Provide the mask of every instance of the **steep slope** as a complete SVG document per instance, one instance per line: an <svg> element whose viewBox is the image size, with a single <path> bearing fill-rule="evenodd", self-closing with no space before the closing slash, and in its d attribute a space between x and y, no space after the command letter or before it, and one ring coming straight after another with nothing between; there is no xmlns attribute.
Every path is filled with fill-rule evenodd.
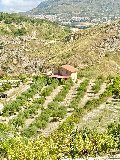
<svg viewBox="0 0 120 160"><path fill-rule="evenodd" d="M15 21L12 18L12 23L8 24L3 19L0 23L0 36L1 40L0 49L0 68L4 71L8 73L32 73L40 71L45 71L48 69L65 64L70 64L75 66L80 70L82 75L96 76L97 74L110 75L119 74L120 72L120 38L120 21L115 22L108 25L102 25L98 27L83 30L79 30L79 32L71 34L68 28L62 27L56 24L47 21L33 20L28 18L22 19L20 23L17 22L17 17Z"/></svg>
<svg viewBox="0 0 120 160"><path fill-rule="evenodd" d="M59 14L63 13L72 14L75 12L77 13L81 13L81 15L88 16L88 15L92 17L93 16L101 16L114 15L119 14L120 16L120 1L116 0L100 0L102 1L94 0L48 0L40 3L40 5L38 5L38 7L30 11L29 13L34 14Z"/></svg>
<svg viewBox="0 0 120 160"><path fill-rule="evenodd" d="M120 21L113 23L110 25L101 25L101 26L89 29L81 30L79 32L70 35L65 38L65 42L56 42L55 46L56 48L56 53L55 51L52 57L53 49L51 46L50 50L51 56L49 59L49 64L47 61L46 66L52 65L50 66L52 66L64 64L68 63L73 65L77 67L81 70L81 68L86 68L86 70L85 75L87 73L90 75L102 74L107 75L111 74L114 75L114 73L120 73L120 66L119 68L120 62Z"/></svg>
<svg viewBox="0 0 120 160"><path fill-rule="evenodd" d="M41 69L45 60L40 57L35 55L40 55L44 53L49 48L45 46L47 42L55 42L53 41L57 39L57 40L62 39L70 32L69 29L60 26L54 23L44 20L37 20L31 19L27 17L23 17L15 14L5 14L1 13L0 16L0 64L0 68L4 71L8 73L14 73L27 72L32 73Z"/></svg>

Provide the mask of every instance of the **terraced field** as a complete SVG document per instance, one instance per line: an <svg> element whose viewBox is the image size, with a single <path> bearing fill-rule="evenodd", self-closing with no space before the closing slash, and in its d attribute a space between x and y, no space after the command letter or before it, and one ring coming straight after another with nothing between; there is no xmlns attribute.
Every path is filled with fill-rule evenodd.
<svg viewBox="0 0 120 160"><path fill-rule="evenodd" d="M80 157L85 154L84 146L83 143L83 139L79 139L81 134L80 130L84 130L87 126L88 129L95 129L99 132L92 135L100 133L102 137L105 134L104 131L107 131L108 126L115 121L119 123L120 119L120 100L118 96L116 99L116 93L118 88L117 84L120 80L116 78L117 79L104 79L101 77L94 79L81 78L75 83L69 80L67 81L61 82L57 80L52 80L47 78L43 76L39 76L35 78L34 77L33 82L28 89L16 97L13 101L9 101L5 103L2 113L0 116L0 124L3 125L7 124L12 130L12 135L18 135L22 137L30 138L30 141L34 140L39 137L41 137L40 148L41 146L42 159L45 159L44 154L43 148L47 147L49 153L46 157L52 156L51 160L52 159L57 159L65 157L71 157L76 155L76 157ZM90 146L87 144L86 152L89 152L90 155L94 155L95 152L91 150L94 145ZM109 148L106 151L106 152L115 147L114 143L111 147L111 145L106 146ZM105 147L100 149L98 149L100 153L105 151ZM75 150L74 145L77 145L77 153L72 152ZM108 136L103 143L107 143L107 140L109 140L110 136ZM54 153L49 154L51 149L54 150ZM50 145L54 147L50 149ZM87 131L82 132L87 134ZM86 140L84 143L87 143ZM83 145L82 147L80 143Z"/></svg>

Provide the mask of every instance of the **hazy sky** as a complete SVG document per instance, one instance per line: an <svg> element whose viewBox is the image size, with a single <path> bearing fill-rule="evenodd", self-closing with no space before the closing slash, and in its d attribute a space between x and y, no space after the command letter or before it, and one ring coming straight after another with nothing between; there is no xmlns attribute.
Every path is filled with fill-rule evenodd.
<svg viewBox="0 0 120 160"><path fill-rule="evenodd" d="M43 0L0 0L0 11L9 12L13 12L26 11L31 9L35 7L42 1L45 1Z"/></svg>

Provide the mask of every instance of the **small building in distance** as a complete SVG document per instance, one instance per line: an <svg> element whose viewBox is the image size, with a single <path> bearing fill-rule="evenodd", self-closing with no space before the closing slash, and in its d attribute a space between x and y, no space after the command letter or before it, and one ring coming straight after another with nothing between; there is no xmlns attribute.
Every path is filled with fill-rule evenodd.
<svg viewBox="0 0 120 160"><path fill-rule="evenodd" d="M77 80L77 75L78 69L77 69L70 65L64 65L59 68L57 69L54 69L53 73L52 71L51 74L48 76L51 78L63 79L67 79L71 78L73 82L76 82Z"/></svg>

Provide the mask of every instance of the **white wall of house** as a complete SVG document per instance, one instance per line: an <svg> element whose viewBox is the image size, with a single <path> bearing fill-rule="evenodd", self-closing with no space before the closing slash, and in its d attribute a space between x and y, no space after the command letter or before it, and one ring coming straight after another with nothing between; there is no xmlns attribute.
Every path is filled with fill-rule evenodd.
<svg viewBox="0 0 120 160"><path fill-rule="evenodd" d="M72 72L71 77L72 81L75 82L77 81L77 72L73 73Z"/></svg>

